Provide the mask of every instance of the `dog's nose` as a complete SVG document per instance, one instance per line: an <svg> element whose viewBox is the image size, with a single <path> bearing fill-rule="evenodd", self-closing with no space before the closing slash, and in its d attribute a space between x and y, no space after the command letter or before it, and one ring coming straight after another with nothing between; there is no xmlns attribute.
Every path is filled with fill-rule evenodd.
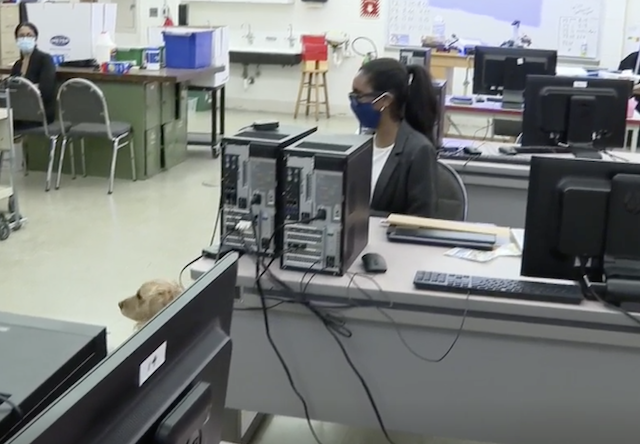
<svg viewBox="0 0 640 444"><path fill-rule="evenodd" d="M124 302L122 301L121 300L118 304L119 308L122 309L124 305Z"/></svg>

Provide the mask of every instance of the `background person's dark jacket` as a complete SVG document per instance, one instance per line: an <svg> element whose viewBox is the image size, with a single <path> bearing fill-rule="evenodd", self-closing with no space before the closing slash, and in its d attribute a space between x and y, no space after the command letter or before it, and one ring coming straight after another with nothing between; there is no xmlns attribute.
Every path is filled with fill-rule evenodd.
<svg viewBox="0 0 640 444"><path fill-rule="evenodd" d="M409 124L403 121L397 134L394 146L380 174L373 193L371 204L371 209L374 214L393 213L425 217L435 217L437 206L437 178L436 149L427 137L413 129Z"/></svg>
<svg viewBox="0 0 640 444"><path fill-rule="evenodd" d="M50 55L35 48L29 59L29 64L24 77L38 86L43 102L48 122L52 122L55 118L56 98L56 67ZM22 58L13 65L11 72L11 76L21 76L23 59Z"/></svg>
<svg viewBox="0 0 640 444"><path fill-rule="evenodd" d="M630 54L621 61L619 65L618 70L622 71L625 70L630 70L634 71L636 67L638 56L639 53L637 51ZM634 97L638 100L638 105L636 106L636 110L640 111L640 96L635 94L634 93Z"/></svg>

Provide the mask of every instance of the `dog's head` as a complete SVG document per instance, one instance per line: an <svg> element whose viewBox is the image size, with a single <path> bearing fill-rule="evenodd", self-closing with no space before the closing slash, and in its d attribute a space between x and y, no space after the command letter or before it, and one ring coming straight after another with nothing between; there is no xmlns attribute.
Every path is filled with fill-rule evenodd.
<svg viewBox="0 0 640 444"><path fill-rule="evenodd" d="M172 282L161 280L153 280L143 284L134 296L129 297L119 302L118 305L123 315L130 319L139 322L145 322L151 319L160 311L182 293L183 289L177 284Z"/></svg>

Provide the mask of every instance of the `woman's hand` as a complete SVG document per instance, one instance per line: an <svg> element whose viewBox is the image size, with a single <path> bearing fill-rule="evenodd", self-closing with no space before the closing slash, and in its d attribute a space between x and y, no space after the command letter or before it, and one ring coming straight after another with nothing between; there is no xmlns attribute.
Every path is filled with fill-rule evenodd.
<svg viewBox="0 0 640 444"><path fill-rule="evenodd" d="M636 95L640 95L640 83L636 84L635 84L633 88L633 94Z"/></svg>

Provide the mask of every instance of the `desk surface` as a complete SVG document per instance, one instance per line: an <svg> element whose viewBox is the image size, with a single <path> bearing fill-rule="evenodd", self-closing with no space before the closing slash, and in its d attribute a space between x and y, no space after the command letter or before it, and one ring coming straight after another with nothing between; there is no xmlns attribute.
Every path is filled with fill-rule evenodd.
<svg viewBox="0 0 640 444"><path fill-rule="evenodd" d="M472 104L460 104L452 103L451 99L454 96L446 96L446 111L461 113L486 114L499 114L505 116L520 116L524 113L522 109L506 109L502 108L502 103L486 101L482 102L476 101ZM627 119L627 124L633 124L640 125L640 114L636 110L633 117Z"/></svg>
<svg viewBox="0 0 640 444"><path fill-rule="evenodd" d="M224 66L209 66L211 67L190 70L186 69L134 70L124 75L117 75L104 73L92 68L81 68L57 67L57 74L58 80L63 81L73 78L83 78L94 81L109 81L127 83L141 83L162 81L176 83L191 81L201 76L215 74L224 70ZM0 74L6 75L11 73L11 67L0 67Z"/></svg>
<svg viewBox="0 0 640 444"><path fill-rule="evenodd" d="M441 309L462 309L465 305L465 296L451 293L429 292L415 289L412 281L417 270L425 270L501 278L518 279L520 275L520 258L500 257L488 263L477 263L445 256L446 248L441 248L388 242L385 235L386 229L381 224L381 219L371 218L369 243L364 252L375 252L381 254L386 260L388 267L387 273L374 276L375 283L365 278L358 278L358 285L377 299L383 301L424 306ZM505 316L530 320L535 323L561 322L565 325L574 324L578 326L609 329L620 327L625 331L635 329L625 317L594 302L586 301L579 305L570 305L512 300L471 295L474 309L490 316ZM361 296L356 288L348 289L350 277L341 277L314 275L306 293L327 296L352 298ZM239 261L238 287L254 288L255 264L251 258L245 256ZM303 273L280 270L276 262L271 268L277 276L294 288L299 288ZM192 266L192 276L198 276L212 267L214 260L202 258ZM359 260L349 270L353 273L364 273ZM307 273L305 283L312 275Z"/></svg>
<svg viewBox="0 0 640 444"><path fill-rule="evenodd" d="M527 165L480 161L476 162L465 160L446 159L445 162L455 168L460 172L462 168L467 173L481 172L499 175L508 175L528 177L529 165ZM476 147L484 153L482 154L500 156L499 148L505 146L513 145L513 144L490 141L472 141L463 139L449 138L443 138L443 146L448 147ZM623 150L615 150L615 158L604 155L604 160L615 161L619 161L622 159L635 163L640 163L640 153L634 153ZM547 155L535 155L545 157L574 158L572 154L549 154ZM524 157L532 157L525 155L518 155Z"/></svg>

